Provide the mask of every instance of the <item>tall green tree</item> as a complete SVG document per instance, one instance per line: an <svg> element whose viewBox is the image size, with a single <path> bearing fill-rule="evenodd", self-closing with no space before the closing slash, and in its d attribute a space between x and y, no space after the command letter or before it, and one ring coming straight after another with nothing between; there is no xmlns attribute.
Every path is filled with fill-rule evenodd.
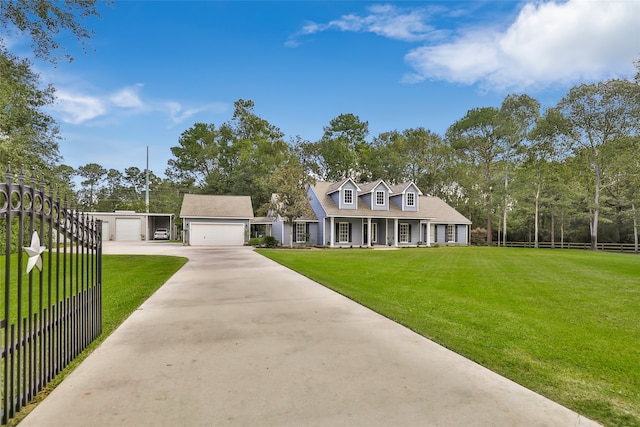
<svg viewBox="0 0 640 427"><path fill-rule="evenodd" d="M346 178L351 178L360 181L364 171L362 161L365 157L370 146L366 139L368 135L368 122L360 120L358 116L350 113L340 115L330 121L329 125L324 127L324 132L322 138L314 144L315 156L319 160L318 174L321 179L332 181L336 181ZM363 178L367 180L368 176Z"/></svg>
<svg viewBox="0 0 640 427"><path fill-rule="evenodd" d="M27 1L23 0L2 0L0 8L0 46L6 46L5 37L17 34L27 36L31 41L31 45L34 55L38 58L56 63L59 58L59 53L65 49L58 40L60 35L69 32L78 40L85 51L93 31L86 28L84 24L89 17L101 17L97 8L98 0L67 0L63 2L48 0ZM69 54L63 54L65 58L70 61L74 58ZM109 0L105 4L112 4Z"/></svg>
<svg viewBox="0 0 640 427"><path fill-rule="evenodd" d="M475 202L480 204L486 218L487 244L492 245L492 219L496 206L493 196L494 187L497 183L494 169L497 162L502 159L506 151L505 140L501 134L499 109L492 107L484 107L469 110L465 116L449 127L446 137L454 150L462 167L466 169L468 173L472 171L477 171L481 174L465 184L468 194L475 193L477 198Z"/></svg>
<svg viewBox="0 0 640 427"><path fill-rule="evenodd" d="M540 114L540 103L526 94L520 95L508 95L503 101L499 112L500 130L505 142L504 164L505 166L504 183L502 228L503 234L503 241L506 241L508 233L507 214L512 203L509 191L509 169L516 167L522 157L524 150L524 145L528 140Z"/></svg>
<svg viewBox="0 0 640 427"><path fill-rule="evenodd" d="M169 160L166 174L175 184L182 188L190 187L198 191L211 194L251 195L254 206L260 206L269 201L272 191L269 181L270 176L291 157L292 149L284 140L284 134L275 126L255 114L253 101L240 99L236 101L233 117L218 128L211 124L197 123L182 134L179 140L179 146L171 147L173 158Z"/></svg>
<svg viewBox="0 0 640 427"><path fill-rule="evenodd" d="M271 200L268 206L271 211L282 218L285 223L289 225L289 246L293 248L293 232L295 221L304 217L309 217L313 215L309 202L309 197L307 191L308 186L313 184L315 181L311 176L307 174L304 165L300 163L296 157L292 156L288 162L274 172L270 179L270 183L274 190L274 196Z"/></svg>
<svg viewBox="0 0 640 427"><path fill-rule="evenodd" d="M607 144L615 140L638 135L640 131L640 85L624 80L610 80L595 84L583 84L572 88L559 103L557 108L564 116L567 122L567 126L563 136L575 154L580 156L584 163L583 167L592 171L593 187L590 222L591 246L593 250L597 249L598 235L601 207L601 194L603 185L607 185L607 169L611 159L603 148Z"/></svg>
<svg viewBox="0 0 640 427"><path fill-rule="evenodd" d="M221 148L220 140L221 136L220 131L216 128L214 124L195 123L192 127L183 132L180 136L178 141L179 145L170 148L173 158L168 160L168 167L165 174L175 182L187 186L194 185L200 187L205 185L210 175L217 172L218 164L218 158Z"/></svg>
<svg viewBox="0 0 640 427"><path fill-rule="evenodd" d="M406 178L405 180L414 182L425 192L433 195L442 196L444 192L444 188L449 184L449 175L451 163L451 152L450 147L446 144L441 136L425 128L420 127L405 130L403 134L406 139L406 155L407 161Z"/></svg>
<svg viewBox="0 0 640 427"><path fill-rule="evenodd" d="M635 252L638 252L638 206L640 206L640 136L615 140L609 143L603 148L608 154L611 161L609 166L611 183L605 189L611 201L616 213L619 237L619 241L626 241L624 222L631 221L630 227L633 238Z"/></svg>
<svg viewBox="0 0 640 427"><path fill-rule="evenodd" d="M97 191L99 186L104 179L107 171L103 166L95 163L90 163L83 166L81 166L76 170L76 174L84 180L80 181L83 188L80 192L80 202L83 207L89 210L94 210L98 202Z"/></svg>
<svg viewBox="0 0 640 427"><path fill-rule="evenodd" d="M228 164L226 180L228 190L231 194L250 195L254 206L260 206L269 201L271 197L272 189L270 182L270 176L283 165L290 157L292 152L291 148L284 139L284 133L278 128L256 114L253 101L241 99L235 102L235 108L232 120L224 125L228 143L222 151L222 160Z"/></svg>
<svg viewBox="0 0 640 427"><path fill-rule="evenodd" d="M20 59L0 49L0 118L0 164L6 167L9 163L40 171L50 170L56 162L60 160L58 143L59 137L59 128L53 118L45 112L44 108L54 102L54 90L51 85L42 87L39 76L32 72L29 61Z"/></svg>
<svg viewBox="0 0 640 427"><path fill-rule="evenodd" d="M559 112L554 109L548 109L542 117L536 117L535 128L527 132L527 137L531 141L525 152L524 161L520 170L521 181L526 188L524 193L529 195L533 194L534 206L534 246L538 248L540 232L540 206L545 196L545 190L555 182L557 182L557 177L554 170L558 163L564 157L559 138L565 123Z"/></svg>
<svg viewBox="0 0 640 427"><path fill-rule="evenodd" d="M371 148L366 163L367 175L370 180L383 179L387 182L394 184L406 181L407 160L406 156L407 150L407 141L405 135L397 131L391 131L382 133L372 139Z"/></svg>
<svg viewBox="0 0 640 427"><path fill-rule="evenodd" d="M380 178L391 183L397 183L409 181L415 182L421 190L430 194L441 196L445 193L445 189L449 183L449 172L451 164L451 150L440 135L424 128L420 127L406 130L402 132L395 131L383 133L373 138L368 159L364 162L371 180Z"/></svg>
<svg viewBox="0 0 640 427"><path fill-rule="evenodd" d="M15 163L35 170L45 176L47 181L53 184L60 184L59 180L68 170L56 169L60 159L58 143L59 137L59 129L57 123L44 111L44 107L53 103L55 99L54 88L50 85L43 85L40 81L40 76L32 70L32 65L27 59L21 59L9 52L9 47L6 41L7 37L30 40L34 56L39 59L56 63L65 47L60 42L61 36L71 34L85 49L92 32L85 27L86 19L90 17L99 17L96 0L71 0L62 2L50 0L1 0L0 9L0 164ZM73 190L69 182L61 189L66 192ZM71 55L65 53L64 57L71 61Z"/></svg>

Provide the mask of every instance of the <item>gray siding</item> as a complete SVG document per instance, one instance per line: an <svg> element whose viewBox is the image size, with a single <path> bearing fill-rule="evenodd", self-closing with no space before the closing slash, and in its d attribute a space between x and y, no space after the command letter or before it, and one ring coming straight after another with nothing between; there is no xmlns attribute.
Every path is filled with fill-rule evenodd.
<svg viewBox="0 0 640 427"><path fill-rule="evenodd" d="M402 195L400 194L396 195L394 195L389 198L391 204L392 203L393 203L402 209L403 206Z"/></svg>
<svg viewBox="0 0 640 427"><path fill-rule="evenodd" d="M283 239L283 222L277 220L273 222L272 227L272 237L276 238L278 242L284 244ZM284 239L288 238L285 235Z"/></svg>
<svg viewBox="0 0 640 427"><path fill-rule="evenodd" d="M403 211L416 212L418 211L419 197L419 191L417 187L413 184L406 189L403 199ZM410 207L407 203L407 193L413 193L414 201L414 205Z"/></svg>
<svg viewBox="0 0 640 427"><path fill-rule="evenodd" d="M437 230L435 243L444 244L457 244L464 245L468 244L467 226L464 224L456 224L457 233L456 240L452 242L447 239L446 230L447 232L447 224L436 224L436 230Z"/></svg>
<svg viewBox="0 0 640 427"><path fill-rule="evenodd" d="M322 225L326 217L326 214L319 201L316 197L314 192L309 188L308 190L309 202L312 209L315 215L318 220L316 240L317 244L325 244L328 239L323 234L323 229Z"/></svg>
<svg viewBox="0 0 640 427"><path fill-rule="evenodd" d="M355 185L351 181L347 181L342 187L339 192L340 197L339 202L339 208L347 210L353 210L357 209L358 198L357 189ZM353 198L352 199L353 203L349 204L344 204L344 198L345 190L352 190L353 194Z"/></svg>
<svg viewBox="0 0 640 427"><path fill-rule="evenodd" d="M468 244L468 239L467 232L468 228L467 225L457 225L458 231L458 242L456 243L463 244Z"/></svg>
<svg viewBox="0 0 640 427"><path fill-rule="evenodd" d="M302 243L311 244L317 244L319 240L318 239L318 223L312 222L305 222L305 224L308 224L308 240L305 242L297 242L295 232L295 224L294 227L294 232L292 236L293 243L294 245ZM289 245L289 235L290 225L287 223L279 222L282 228L280 229L284 232L284 236L282 241L282 245ZM275 237L279 239L280 241L279 237Z"/></svg>
<svg viewBox="0 0 640 427"><path fill-rule="evenodd" d="M339 218L335 218L334 227L334 232L335 244L339 246L349 246L351 245L358 246L366 244L363 240L362 227L362 221L357 218L341 218L337 217ZM351 224L351 240L348 242L339 242L338 233L339 223L347 223Z"/></svg>
<svg viewBox="0 0 640 427"><path fill-rule="evenodd" d="M318 232L319 227L319 223L309 223L309 243L313 244L317 244L321 243L321 240L317 237L319 237Z"/></svg>
<svg viewBox="0 0 640 427"><path fill-rule="evenodd" d="M389 204L389 193L387 187L381 183L374 188L371 194L371 209L379 211L388 211L389 209L388 202ZM376 195L377 191L384 191L384 201L385 201L384 205L376 205L377 196Z"/></svg>
<svg viewBox="0 0 640 427"><path fill-rule="evenodd" d="M398 245L416 245L420 238L420 221L404 220L398 220L398 229L394 231L397 233L397 241ZM400 224L408 224L410 229L409 242L400 242ZM390 224L390 228L394 225Z"/></svg>
<svg viewBox="0 0 640 427"><path fill-rule="evenodd" d="M392 195L390 198L391 201L401 208L402 211L411 212L417 212L419 209L419 195L418 188L412 184L401 194ZM413 193L414 201L414 206L409 206L407 203L407 193Z"/></svg>

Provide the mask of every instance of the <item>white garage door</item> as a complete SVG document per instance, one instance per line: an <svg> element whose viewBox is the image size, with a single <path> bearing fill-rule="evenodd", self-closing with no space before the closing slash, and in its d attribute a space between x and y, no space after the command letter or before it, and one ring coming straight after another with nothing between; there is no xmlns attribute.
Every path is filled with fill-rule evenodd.
<svg viewBox="0 0 640 427"><path fill-rule="evenodd" d="M200 224L192 223L190 226L190 236L189 241L191 245L200 246L235 246L244 244L244 224L240 223L236 224Z"/></svg>
<svg viewBox="0 0 640 427"><path fill-rule="evenodd" d="M116 233L115 240L120 241L139 241L141 238L141 220L138 218L116 218Z"/></svg>

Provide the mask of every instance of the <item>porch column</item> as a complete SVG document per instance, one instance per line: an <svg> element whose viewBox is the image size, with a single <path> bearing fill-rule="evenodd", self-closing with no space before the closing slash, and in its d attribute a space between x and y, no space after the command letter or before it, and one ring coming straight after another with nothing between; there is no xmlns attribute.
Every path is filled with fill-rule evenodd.
<svg viewBox="0 0 640 427"><path fill-rule="evenodd" d="M335 232L334 217L330 217L330 247L334 247L335 235L334 237Z"/></svg>
<svg viewBox="0 0 640 427"><path fill-rule="evenodd" d="M370 216L367 220L367 241L366 243L367 247L371 247L372 235L371 237L372 232L371 223L371 219Z"/></svg>
<svg viewBox="0 0 640 427"><path fill-rule="evenodd" d="M431 241L431 234L430 229L431 229L430 225L430 221L427 221L426 226L426 246L428 246L429 248Z"/></svg>
<svg viewBox="0 0 640 427"><path fill-rule="evenodd" d="M393 247L398 246L398 218L394 218L393 225L394 223L393 230Z"/></svg>
<svg viewBox="0 0 640 427"><path fill-rule="evenodd" d="M388 218L385 218L385 240L383 244L386 245L390 244L388 238L390 237L389 235Z"/></svg>

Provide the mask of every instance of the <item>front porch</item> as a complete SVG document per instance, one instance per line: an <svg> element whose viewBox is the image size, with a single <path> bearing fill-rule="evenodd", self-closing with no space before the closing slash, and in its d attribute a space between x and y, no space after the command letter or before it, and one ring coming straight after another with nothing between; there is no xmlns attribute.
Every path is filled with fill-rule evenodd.
<svg viewBox="0 0 640 427"><path fill-rule="evenodd" d="M366 247L380 246L391 247L430 246L433 241L431 233L432 229L430 220L402 218L376 218L330 217L324 220L322 224L323 241L330 247L351 247L355 246Z"/></svg>

